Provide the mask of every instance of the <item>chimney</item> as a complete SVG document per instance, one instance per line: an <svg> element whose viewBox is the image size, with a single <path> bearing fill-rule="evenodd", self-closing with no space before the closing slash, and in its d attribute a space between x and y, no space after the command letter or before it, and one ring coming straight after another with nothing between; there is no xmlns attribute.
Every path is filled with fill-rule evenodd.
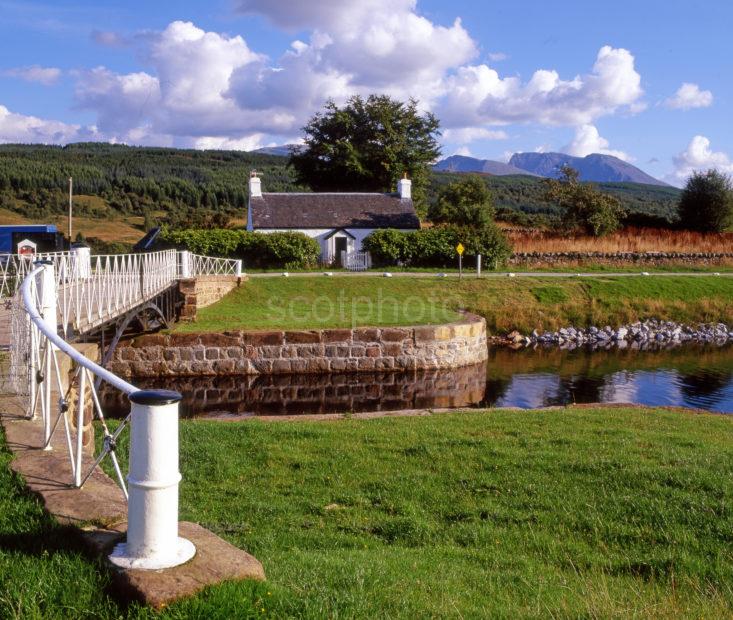
<svg viewBox="0 0 733 620"><path fill-rule="evenodd" d="M261 179L257 175L256 170L252 170L250 174L249 183L249 198L262 197L261 184Z"/></svg>
<svg viewBox="0 0 733 620"><path fill-rule="evenodd" d="M404 178L398 181L398 192L401 199L411 199L411 180L407 179L407 174L406 172Z"/></svg>

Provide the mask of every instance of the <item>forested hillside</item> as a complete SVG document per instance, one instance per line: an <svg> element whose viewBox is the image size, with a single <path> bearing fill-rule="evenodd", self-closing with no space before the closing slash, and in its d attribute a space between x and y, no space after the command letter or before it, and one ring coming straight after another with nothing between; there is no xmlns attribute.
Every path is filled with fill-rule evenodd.
<svg viewBox="0 0 733 620"><path fill-rule="evenodd" d="M667 186L605 182L594 184L601 190L615 195L621 202L625 210L629 212L632 221L642 224L647 220L652 224L657 225L672 221L676 218L676 210L680 195L680 189ZM511 216L506 212L517 211L532 216L540 215L555 216L559 213L558 207L544 200L545 187L543 179L524 175L492 176L482 175L492 193L495 205L500 215ZM436 194L439 188L455 179L456 173L433 172L433 186L431 194Z"/></svg>
<svg viewBox="0 0 733 620"><path fill-rule="evenodd" d="M236 151L207 151L133 147L95 143L82 143L63 147L35 145L0 145L0 207L31 218L41 218L66 212L68 177L73 176L75 195L98 197L102 200L79 200L74 215L93 217L147 215L176 225L179 221L189 224L210 218L243 217L247 201L247 180L250 170L255 168L264 174L267 191L286 191L295 189L290 171L282 157Z"/></svg>
<svg viewBox="0 0 733 620"><path fill-rule="evenodd" d="M263 174L263 190L268 191L304 191L295 185L285 157L236 151L208 151L137 147L82 142L64 147L35 145L0 145L0 213L3 222L31 220L60 222L67 209L67 178L74 178L75 216L81 224L74 229L83 229L86 221L107 232L107 240L132 240L148 226L166 223L172 226L201 227L220 226L234 220L242 223L246 215L247 181L250 171L256 169ZM545 201L543 180L525 176L484 176L484 180L491 190L500 216L523 223L540 223L558 213L557 207ZM600 188L618 196L630 213L672 219L680 191L675 188L624 183L601 183ZM456 178L455 173L433 172L429 199L434 200L440 187Z"/></svg>

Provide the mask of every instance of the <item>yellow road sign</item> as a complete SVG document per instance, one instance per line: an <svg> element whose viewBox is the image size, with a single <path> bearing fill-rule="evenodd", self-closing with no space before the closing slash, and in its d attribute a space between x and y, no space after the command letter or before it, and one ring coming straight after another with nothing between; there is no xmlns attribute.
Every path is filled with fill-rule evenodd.
<svg viewBox="0 0 733 620"><path fill-rule="evenodd" d="M459 255L461 255L463 254L465 249L463 245L460 243L456 246L456 250Z"/></svg>

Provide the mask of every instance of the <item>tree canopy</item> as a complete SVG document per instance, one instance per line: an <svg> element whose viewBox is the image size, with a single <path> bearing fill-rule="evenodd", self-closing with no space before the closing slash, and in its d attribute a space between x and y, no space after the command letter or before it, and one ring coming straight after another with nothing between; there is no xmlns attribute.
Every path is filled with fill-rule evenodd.
<svg viewBox="0 0 733 620"><path fill-rule="evenodd" d="M562 220L563 226L568 229L581 229L588 234L595 236L602 236L614 232L621 226L621 222L626 214L619 200L615 197L600 191L592 184L579 182L577 170L565 165L562 169L562 177L558 179L549 179L545 180L546 188L546 199L557 204L564 209Z"/></svg>
<svg viewBox="0 0 733 620"><path fill-rule="evenodd" d="M415 99L405 103L384 95L371 95L365 99L359 96L351 97L342 108L329 100L322 112L317 113L303 129L305 148L291 152L290 163L295 170L297 182L310 186L314 191L370 191L385 192L394 190L397 182L405 173L412 179L413 198L417 207L424 210L430 173L430 164L441 155L437 139L439 132L439 120L430 113L419 113Z"/></svg>
<svg viewBox="0 0 733 620"><path fill-rule="evenodd" d="M705 232L722 232L730 228L733 224L733 186L730 177L716 170L712 169L705 172L694 172L687 182L680 199L678 210L681 226L687 229Z"/></svg>
<svg viewBox="0 0 733 620"><path fill-rule="evenodd" d="M431 207L428 214L429 219L436 223L446 223L481 228L493 221L494 212L492 195L482 178L477 175L466 175L466 176L441 188L437 201Z"/></svg>

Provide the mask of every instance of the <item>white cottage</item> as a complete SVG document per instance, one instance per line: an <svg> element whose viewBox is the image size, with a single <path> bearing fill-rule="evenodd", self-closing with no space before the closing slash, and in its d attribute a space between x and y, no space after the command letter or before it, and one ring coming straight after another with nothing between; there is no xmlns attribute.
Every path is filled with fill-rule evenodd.
<svg viewBox="0 0 733 620"><path fill-rule="evenodd" d="M321 247L321 257L324 262L339 262L342 251L353 252L362 250L362 242L373 230L385 228L412 231L419 229L420 225L411 196L411 181L407 179L399 180L397 193L265 193L261 192L261 180L254 172L249 179L249 197L247 223L247 230L267 233L288 231L301 232L317 240Z"/></svg>

